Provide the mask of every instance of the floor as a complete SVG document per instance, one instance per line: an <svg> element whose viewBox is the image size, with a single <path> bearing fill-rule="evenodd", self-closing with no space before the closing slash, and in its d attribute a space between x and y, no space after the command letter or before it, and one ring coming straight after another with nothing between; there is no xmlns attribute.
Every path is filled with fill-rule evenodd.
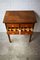
<svg viewBox="0 0 40 60"><path fill-rule="evenodd" d="M40 32L34 32L32 38L32 40L29 44L29 35L13 35L15 36L12 35L10 36L12 41L12 43L9 42L7 34L3 32L0 32L0 60L40 60Z"/></svg>

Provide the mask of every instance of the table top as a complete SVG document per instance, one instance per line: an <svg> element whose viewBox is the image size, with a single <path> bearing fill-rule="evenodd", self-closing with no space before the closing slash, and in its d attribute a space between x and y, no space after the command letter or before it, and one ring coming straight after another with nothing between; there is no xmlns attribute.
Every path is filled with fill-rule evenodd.
<svg viewBox="0 0 40 60"><path fill-rule="evenodd" d="M3 23L35 23L36 22L36 18L35 13L34 11L6 11L4 18Z"/></svg>

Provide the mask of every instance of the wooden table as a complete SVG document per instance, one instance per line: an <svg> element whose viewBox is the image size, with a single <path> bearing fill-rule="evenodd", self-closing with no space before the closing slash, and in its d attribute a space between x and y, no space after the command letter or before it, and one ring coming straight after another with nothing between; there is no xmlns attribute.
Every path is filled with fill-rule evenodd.
<svg viewBox="0 0 40 60"><path fill-rule="evenodd" d="M35 13L34 11L6 11L3 22L3 24L4 22L7 30L8 37L10 42L12 42L10 38L10 34L14 34L12 35L17 34L15 35L20 34L21 35L30 34L30 38L29 41L30 43L33 32L34 26L36 22L36 18Z"/></svg>

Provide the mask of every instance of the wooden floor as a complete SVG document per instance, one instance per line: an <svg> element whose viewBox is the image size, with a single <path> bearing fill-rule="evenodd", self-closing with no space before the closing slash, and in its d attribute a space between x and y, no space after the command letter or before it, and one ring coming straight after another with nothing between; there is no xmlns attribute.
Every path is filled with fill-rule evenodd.
<svg viewBox="0 0 40 60"><path fill-rule="evenodd" d="M29 35L14 35L10 36L12 41L12 43L9 42L7 34L3 32L0 32L0 60L40 60L40 32L34 32L32 38L32 40L29 44Z"/></svg>

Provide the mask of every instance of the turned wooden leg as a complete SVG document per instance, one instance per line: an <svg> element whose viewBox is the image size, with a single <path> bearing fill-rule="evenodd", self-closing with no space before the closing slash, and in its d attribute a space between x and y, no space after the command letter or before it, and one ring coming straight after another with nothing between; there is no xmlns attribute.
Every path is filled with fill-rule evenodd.
<svg viewBox="0 0 40 60"><path fill-rule="evenodd" d="M12 42L10 38L10 35L8 33L9 42L11 43Z"/></svg>
<svg viewBox="0 0 40 60"><path fill-rule="evenodd" d="M29 40L30 43L31 41L32 35L31 33Z"/></svg>

